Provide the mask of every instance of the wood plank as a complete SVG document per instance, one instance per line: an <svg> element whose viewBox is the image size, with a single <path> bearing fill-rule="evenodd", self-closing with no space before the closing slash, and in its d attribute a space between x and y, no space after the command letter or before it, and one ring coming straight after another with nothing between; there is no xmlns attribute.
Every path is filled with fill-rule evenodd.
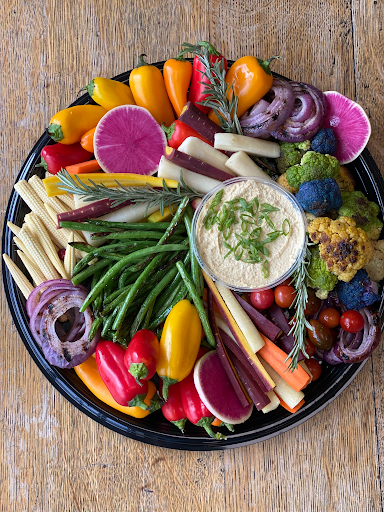
<svg viewBox="0 0 384 512"><path fill-rule="evenodd" d="M374 1L372 2L352 2L352 12L354 27L354 43L356 78L356 100L365 110L369 116L372 127L372 133L368 147L383 175L384 169L384 153L383 149L384 135L384 93L383 82L384 72L383 61L384 35L383 30L384 8L383 2ZM373 370L374 386L374 399L376 415L376 432L378 447L379 464L382 498L381 502L383 507L384 471L384 384L383 380L384 368L384 352L383 341L373 354L370 361Z"/></svg>

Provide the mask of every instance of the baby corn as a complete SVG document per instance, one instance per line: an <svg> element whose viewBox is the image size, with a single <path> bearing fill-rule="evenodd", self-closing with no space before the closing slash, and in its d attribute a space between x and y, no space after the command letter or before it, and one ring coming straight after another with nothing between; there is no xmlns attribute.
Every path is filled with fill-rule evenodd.
<svg viewBox="0 0 384 512"><path fill-rule="evenodd" d="M3 258L6 265L15 282L23 295L27 299L34 288L23 273L11 259L7 254L3 254Z"/></svg>
<svg viewBox="0 0 384 512"><path fill-rule="evenodd" d="M31 277L33 281L35 286L37 286L41 284L46 281L45 277L44 276L40 270L22 251L18 250L17 253L24 265Z"/></svg>
<svg viewBox="0 0 384 512"><path fill-rule="evenodd" d="M30 184L23 179L14 185L15 189L33 212L40 217L44 224L52 239L59 248L65 248L68 238L58 230L45 208L43 203Z"/></svg>
<svg viewBox="0 0 384 512"><path fill-rule="evenodd" d="M54 267L57 271L64 279L68 279L68 275L61 260L60 259L48 233L45 228L43 223L39 217L32 212L25 216L25 221L27 225L31 231L35 239L39 241L46 255L49 259Z"/></svg>
<svg viewBox="0 0 384 512"><path fill-rule="evenodd" d="M64 266L70 280L72 277L76 262L75 259L75 249L70 245L69 244L74 241L74 236L73 232L71 232L69 238L68 243L66 249L64 261Z"/></svg>
<svg viewBox="0 0 384 512"><path fill-rule="evenodd" d="M33 260L40 269L45 276L46 280L59 279L60 277L58 273L53 265L46 255L41 245L37 239L33 235L26 224L25 224L19 234L20 239L24 244L27 250L31 255Z"/></svg>
<svg viewBox="0 0 384 512"><path fill-rule="evenodd" d="M36 174L29 179L28 184L32 186L33 189L43 203L47 203L54 209L56 213L64 213L70 211L70 208L62 202L58 198L54 197L48 197L43 182Z"/></svg>

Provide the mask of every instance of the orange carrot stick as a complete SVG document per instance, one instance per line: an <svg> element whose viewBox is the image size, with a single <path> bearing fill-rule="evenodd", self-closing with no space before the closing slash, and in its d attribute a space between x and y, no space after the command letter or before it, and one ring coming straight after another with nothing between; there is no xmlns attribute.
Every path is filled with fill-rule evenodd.
<svg viewBox="0 0 384 512"><path fill-rule="evenodd" d="M217 426L217 427L221 425L222 421L217 418L215 418L215 419L212 423L211 425L213 426Z"/></svg>
<svg viewBox="0 0 384 512"><path fill-rule="evenodd" d="M304 404L305 403L304 399L299 402L294 408L290 408L281 398L279 398L280 402L280 405L288 411L288 412L293 413L297 412Z"/></svg>
<svg viewBox="0 0 384 512"><path fill-rule="evenodd" d="M73 165L67 166L66 169L67 170L69 174L79 174L90 173L92 172L101 170L101 168L99 164L95 158L94 160L92 160Z"/></svg>
<svg viewBox="0 0 384 512"><path fill-rule="evenodd" d="M260 349L258 353L295 391L300 391L307 386L310 381L310 377L300 365L293 372L288 369L291 359L290 357L286 363L287 354L266 337L260 333L265 343L265 345Z"/></svg>

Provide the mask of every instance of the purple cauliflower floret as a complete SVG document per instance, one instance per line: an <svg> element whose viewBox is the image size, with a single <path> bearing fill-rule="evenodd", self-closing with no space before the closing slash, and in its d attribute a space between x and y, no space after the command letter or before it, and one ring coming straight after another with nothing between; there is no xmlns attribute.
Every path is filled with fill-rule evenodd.
<svg viewBox="0 0 384 512"><path fill-rule="evenodd" d="M381 296L377 294L377 284L371 281L365 269L359 269L351 281L347 282L339 281L337 288L338 296L348 310L358 310L371 305L375 302L381 300Z"/></svg>
<svg viewBox="0 0 384 512"><path fill-rule="evenodd" d="M335 155L338 145L337 140L333 130L329 128L322 129L316 134L311 143L311 150L319 153L331 155Z"/></svg>
<svg viewBox="0 0 384 512"><path fill-rule="evenodd" d="M340 190L335 179L333 178L328 178L324 179L316 179L302 183L296 195L296 198L303 208L306 211L318 217L326 216L324 215L332 209L338 210L343 204Z"/></svg>

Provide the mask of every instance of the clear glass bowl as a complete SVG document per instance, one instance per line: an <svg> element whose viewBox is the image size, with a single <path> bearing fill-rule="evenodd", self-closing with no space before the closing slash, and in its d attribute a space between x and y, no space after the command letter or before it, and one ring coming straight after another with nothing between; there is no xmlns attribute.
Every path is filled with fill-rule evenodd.
<svg viewBox="0 0 384 512"><path fill-rule="evenodd" d="M255 177L235 177L219 184L204 196L197 209L194 214L192 225L192 238L193 250L200 265L205 272L217 283L235 291L243 293L268 289L276 286L280 284L286 279L291 276L304 256L307 244L306 230L307 226L306 218L303 210L301 206L297 201L295 196L275 182L265 178ZM298 216L303 219L303 238L299 241L300 247L295 261L289 269L277 279L264 286L254 288L246 287L240 287L222 280L211 270L201 256L198 248L196 232L199 217L206 203L221 190L231 185L243 181L254 181L272 187L288 199L292 204L297 212Z"/></svg>

